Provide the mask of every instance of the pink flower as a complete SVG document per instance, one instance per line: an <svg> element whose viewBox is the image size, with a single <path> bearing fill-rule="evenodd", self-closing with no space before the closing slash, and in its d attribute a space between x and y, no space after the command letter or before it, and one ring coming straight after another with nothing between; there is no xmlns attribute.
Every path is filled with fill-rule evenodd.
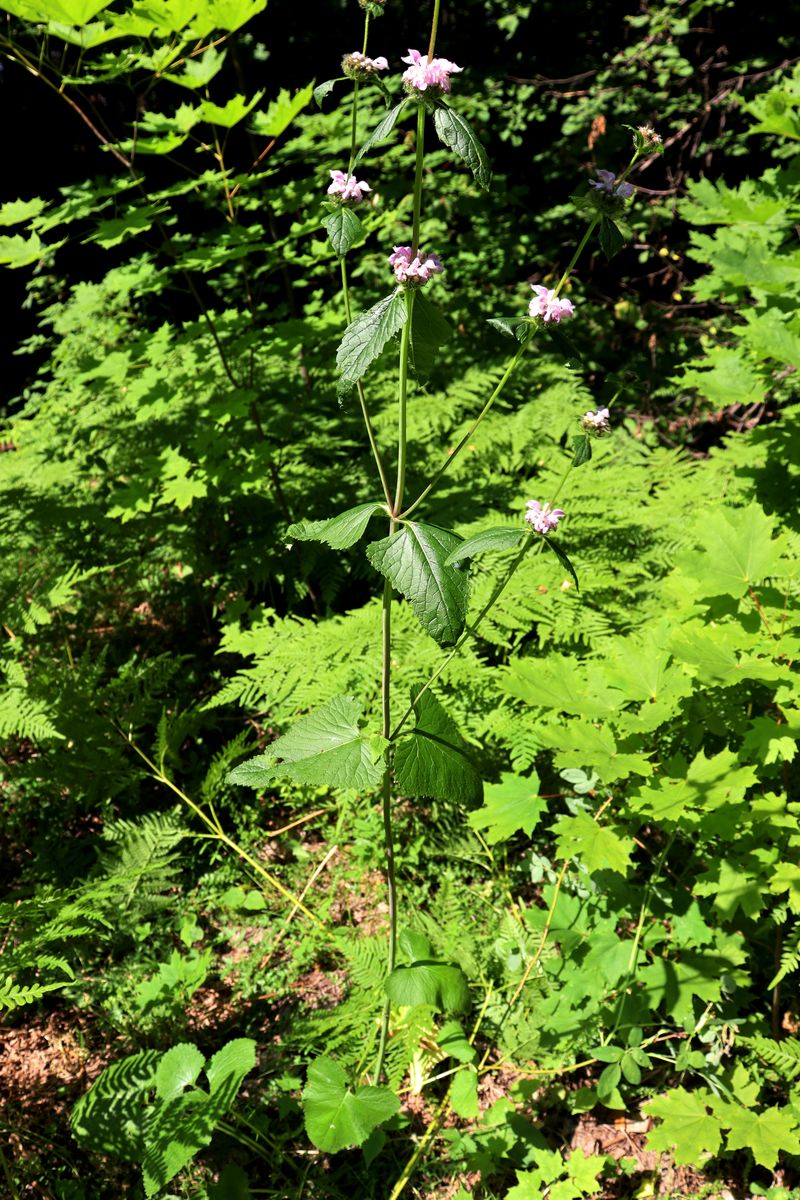
<svg viewBox="0 0 800 1200"><path fill-rule="evenodd" d="M603 169L596 170L597 180L589 180L590 186L609 195L623 199L627 199L633 195L634 189L632 185L626 182L623 182L614 187L614 181L616 177L614 173Z"/></svg>
<svg viewBox="0 0 800 1200"><path fill-rule="evenodd" d="M331 170L330 174L332 181L327 190L327 194L340 198L342 202L352 201L354 203L360 201L363 197L363 193L372 191L371 186L362 181L358 181L354 175L347 175L343 172L338 170Z"/></svg>
<svg viewBox="0 0 800 1200"><path fill-rule="evenodd" d="M587 411L580 422L585 431L599 435L610 432L609 416L610 416L608 408L600 408L595 411Z"/></svg>
<svg viewBox="0 0 800 1200"><path fill-rule="evenodd" d="M433 58L429 63L427 54L422 56L418 50L409 49L408 56L400 58L402 62L410 64L402 77L405 83L410 87L422 92L430 88L449 94L451 89L449 75L460 72L464 69L444 58Z"/></svg>
<svg viewBox="0 0 800 1200"><path fill-rule="evenodd" d="M345 73L353 77L363 77L388 69L389 65L387 60L383 55L373 59L358 50L344 56L342 63L342 67Z"/></svg>
<svg viewBox="0 0 800 1200"><path fill-rule="evenodd" d="M570 319L574 314L574 307L570 301L556 296L554 289L548 289L540 285L532 285L532 290L536 293L536 297L529 303L529 316L534 317L539 317L546 323L551 322L560 323L562 319Z"/></svg>
<svg viewBox="0 0 800 1200"><path fill-rule="evenodd" d="M408 246L394 247L393 253L388 259L389 264L393 269L398 283L415 285L425 283L433 275L439 273L444 269L441 260L434 254L427 255L419 251L416 256L412 256L412 248Z"/></svg>
<svg viewBox="0 0 800 1200"><path fill-rule="evenodd" d="M555 530L560 520L565 514L563 510L551 507L549 503L542 504L538 501L532 500L527 503L525 519L533 528L537 532L544 535Z"/></svg>

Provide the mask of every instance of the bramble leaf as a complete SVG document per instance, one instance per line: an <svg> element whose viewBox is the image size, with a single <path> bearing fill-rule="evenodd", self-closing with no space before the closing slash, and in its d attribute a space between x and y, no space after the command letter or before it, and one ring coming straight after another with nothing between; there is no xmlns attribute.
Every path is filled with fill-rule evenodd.
<svg viewBox="0 0 800 1200"><path fill-rule="evenodd" d="M357 318L348 326L337 352L337 363L343 383L354 385L365 373L371 364L379 357L388 341L400 330L407 320L406 298L402 292L393 292Z"/></svg>
<svg viewBox="0 0 800 1200"><path fill-rule="evenodd" d="M330 1058L322 1057L309 1064L306 1084L302 1098L306 1130L311 1141L319 1149L328 1153L335 1153L343 1149L362 1145L374 1130L399 1110L399 1099L389 1088L381 1086L367 1086L348 1089L344 1069Z"/></svg>
<svg viewBox="0 0 800 1200"><path fill-rule="evenodd" d="M241 764L227 776L228 782L261 789L276 779L285 778L298 782L341 788L368 789L379 785L383 776L385 741L377 735L366 735L359 729L358 722L362 714L361 706L353 697L339 696L320 706L270 745L266 752Z"/></svg>
<svg viewBox="0 0 800 1200"><path fill-rule="evenodd" d="M410 603L423 628L442 646L449 646L457 641L465 627L468 596L468 576L466 570L454 565L447 565L447 560L461 540L453 533L435 526L409 521L390 537L367 546L367 558Z"/></svg>
<svg viewBox="0 0 800 1200"><path fill-rule="evenodd" d="M455 723L432 693L428 690L413 704L417 723L410 733L402 735L396 744L394 766L397 781L402 791L409 796L425 796L468 804L480 803L483 789L481 777L468 756L467 744L459 733Z"/></svg>
<svg viewBox="0 0 800 1200"><path fill-rule="evenodd" d="M469 123L457 112L442 102L434 111L434 125L440 140L458 156L471 170L476 181L483 189L488 190L491 182L491 168L485 151Z"/></svg>
<svg viewBox="0 0 800 1200"><path fill-rule="evenodd" d="M346 549L358 542L365 532L371 518L378 513L385 511L380 503L372 502L356 506L328 519L315 521L303 521L290 525L285 537L302 541L320 541L335 549Z"/></svg>

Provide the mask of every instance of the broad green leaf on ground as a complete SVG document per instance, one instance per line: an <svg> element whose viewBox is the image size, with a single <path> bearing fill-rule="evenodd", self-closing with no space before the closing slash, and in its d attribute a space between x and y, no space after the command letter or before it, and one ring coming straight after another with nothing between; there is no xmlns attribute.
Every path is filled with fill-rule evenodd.
<svg viewBox="0 0 800 1200"><path fill-rule="evenodd" d="M525 529L518 527L491 527L460 543L445 561L445 565L462 562L479 554L494 550L504 550L518 547L527 534Z"/></svg>
<svg viewBox="0 0 800 1200"><path fill-rule="evenodd" d="M555 750L555 763L558 768L591 768L605 784L634 775L649 776L653 773L653 764L642 754L619 750L615 739L607 727L599 727L595 722L587 720L574 720L567 723L541 725L537 736L542 745Z"/></svg>
<svg viewBox="0 0 800 1200"><path fill-rule="evenodd" d="M459 1062L472 1063L477 1056L476 1049L468 1040L461 1023L456 1020L448 1020L442 1026L437 1035L436 1041L438 1047L442 1054L454 1058Z"/></svg>
<svg viewBox="0 0 800 1200"><path fill-rule="evenodd" d="M470 759L468 745L459 732L455 723L432 693L427 690L414 703L415 725L412 731L402 733L395 744L394 769L399 787L407 796L425 796L470 805L480 802L483 790L481 777Z"/></svg>
<svg viewBox="0 0 800 1200"><path fill-rule="evenodd" d="M450 1098L450 1106L457 1116L467 1120L473 1120L479 1116L478 1091L478 1076L474 1068L466 1067L454 1075Z"/></svg>
<svg viewBox="0 0 800 1200"><path fill-rule="evenodd" d="M382 505L376 501L356 506L328 519L315 521L302 521L291 525L287 531L287 538L302 541L320 541L335 549L346 549L358 542L365 532L372 516L385 511Z"/></svg>
<svg viewBox="0 0 800 1200"><path fill-rule="evenodd" d="M553 828L557 838L557 855L562 858L576 857L591 873L601 870L610 870L622 875L626 875L634 843L630 837L616 833L613 829L596 821L586 812L579 812L573 816L564 816L557 821Z"/></svg>
<svg viewBox="0 0 800 1200"><path fill-rule="evenodd" d="M470 169L476 181L483 189L488 190L491 182L491 170L485 150L468 122L450 107L443 103L434 110L434 125L440 140L458 156Z"/></svg>
<svg viewBox="0 0 800 1200"><path fill-rule="evenodd" d="M530 777L524 778L507 773L502 774L501 783L488 785L485 789L484 807L469 814L468 819L473 829L484 830L485 840L491 845L504 841L520 830L530 837L547 807L547 802L539 797L539 779L535 772Z"/></svg>
<svg viewBox="0 0 800 1200"><path fill-rule="evenodd" d="M348 326L337 352L337 364L343 383L354 385L365 373L369 367L380 355L389 340L400 330L407 320L407 310L405 293L393 292L357 318Z"/></svg>
<svg viewBox="0 0 800 1200"><path fill-rule="evenodd" d="M550 654L547 658L525 659L514 662L502 684L504 690L531 705L595 719L612 715L619 708L619 693L605 684L603 672L597 664L584 663L581 670L576 670L575 658L564 655Z"/></svg>
<svg viewBox="0 0 800 1200"><path fill-rule="evenodd" d="M703 547L702 552L688 552L679 558L678 562L682 569L697 580L700 594L710 596L723 594L740 597L779 567L781 556L780 544L773 538L775 518L767 516L758 504L752 502L746 509L721 508L705 513L698 531L698 537Z"/></svg>
<svg viewBox="0 0 800 1200"><path fill-rule="evenodd" d="M421 290L414 294L412 314L411 343L411 362L415 375L423 381L428 378L433 368L439 348L453 336L453 329L436 306L429 302Z"/></svg>
<svg viewBox="0 0 800 1200"><path fill-rule="evenodd" d="M718 1152L722 1140L720 1120L708 1110L715 1097L707 1087L691 1092L679 1087L662 1096L646 1103L644 1107L650 1115L661 1119L661 1124L655 1127L647 1136L647 1145L649 1150L673 1152L676 1164L700 1165Z"/></svg>
<svg viewBox="0 0 800 1200"><path fill-rule="evenodd" d="M470 1004L470 994L467 979L460 967L446 962L431 959L418 961L406 966L395 967L386 981L386 993L394 1005L412 1007L425 1004L436 1011L459 1013L468 1011Z"/></svg>
<svg viewBox="0 0 800 1200"><path fill-rule="evenodd" d="M328 237L335 254L340 258L345 256L349 250L363 235L363 226L355 212L349 207L342 205L325 217L322 223L328 233Z"/></svg>
<svg viewBox="0 0 800 1200"><path fill-rule="evenodd" d="M75 1104L70 1119L73 1134L80 1145L91 1148L95 1153L108 1154L130 1161L140 1161L143 1153L143 1126L146 1112L144 1100L155 1084L156 1071L161 1055L157 1050L144 1050L115 1062L105 1069L90 1088Z"/></svg>
<svg viewBox="0 0 800 1200"><path fill-rule="evenodd" d="M794 863L784 862L778 864L769 882L770 891L779 894L786 892L789 906L793 912L800 913L800 866Z"/></svg>
<svg viewBox="0 0 800 1200"><path fill-rule="evenodd" d="M200 114L202 119L211 124L227 128L231 128L242 121L252 110L264 94L263 90L256 93L251 100L247 101L243 95L238 94L233 97L222 106L217 105L205 99L200 106Z"/></svg>
<svg viewBox="0 0 800 1200"><path fill-rule="evenodd" d="M370 1086L348 1088L346 1075L342 1067L330 1058L322 1057L309 1064L306 1084L302 1098L306 1130L311 1141L319 1149L327 1153L335 1153L343 1149L362 1145L373 1130L399 1111L399 1099L388 1087Z"/></svg>
<svg viewBox="0 0 800 1200"><path fill-rule="evenodd" d="M275 100L271 101L265 112L254 113L250 126L257 135L276 138L283 134L299 114L308 104L314 92L313 81L293 94L286 89L282 89Z"/></svg>
<svg viewBox="0 0 800 1200"><path fill-rule="evenodd" d="M360 790L374 788L380 784L384 770L385 740L377 735L366 735L358 726L363 712L361 706L353 697L336 697L297 722L288 732L269 745L266 752L238 766L227 777L229 782L261 789L276 779L285 778L301 783Z"/></svg>
<svg viewBox="0 0 800 1200"><path fill-rule="evenodd" d="M728 920L732 920L738 906L746 917L751 918L757 916L764 906L764 883L763 868L754 875L741 864L728 857L722 857L713 863L708 870L697 876L694 889L696 895L713 895L713 906Z"/></svg>
<svg viewBox="0 0 800 1200"><path fill-rule="evenodd" d="M445 564L461 541L454 533L435 526L409 521L390 537L366 547L368 559L410 603L423 628L442 646L452 645L458 640L465 627L468 597L468 574L464 568Z"/></svg>
<svg viewBox="0 0 800 1200"><path fill-rule="evenodd" d="M385 140L393 130L403 109L409 102L405 99L386 114L375 128L357 154L353 163L354 167L372 147Z"/></svg>
<svg viewBox="0 0 800 1200"><path fill-rule="evenodd" d="M741 1149L749 1149L757 1163L769 1170L774 1170L782 1153L794 1155L800 1153L800 1143L797 1120L788 1108L770 1107L757 1113L735 1104L725 1104L719 1113L722 1124L728 1128L726 1148L730 1151Z"/></svg>
<svg viewBox="0 0 800 1200"><path fill-rule="evenodd" d="M149 1108L144 1132L145 1152L142 1158L142 1171L146 1197L154 1196L210 1142L219 1122L232 1106L244 1078L255 1066L255 1042L247 1037L230 1041L218 1051L206 1066L208 1090L192 1086L205 1059L195 1047L188 1045L174 1048L165 1054L159 1067L157 1101Z"/></svg>

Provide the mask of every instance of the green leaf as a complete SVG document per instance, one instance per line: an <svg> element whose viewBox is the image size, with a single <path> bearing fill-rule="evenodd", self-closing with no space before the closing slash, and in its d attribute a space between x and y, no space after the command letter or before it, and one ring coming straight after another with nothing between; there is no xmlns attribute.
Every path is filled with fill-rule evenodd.
<svg viewBox="0 0 800 1200"><path fill-rule="evenodd" d="M772 538L776 519L766 516L759 504L753 502L746 509L720 508L704 514L699 530L699 539L704 548L702 553L690 552L679 558L679 564L683 570L697 579L703 596L725 594L738 598L745 595L749 588L761 581L778 567L780 560L780 546Z"/></svg>
<svg viewBox="0 0 800 1200"><path fill-rule="evenodd" d="M46 206L46 201L40 198L34 198L30 200L16 200L8 201L0 205L0 226L8 226L29 221L38 215Z"/></svg>
<svg viewBox="0 0 800 1200"><path fill-rule="evenodd" d="M507 840L520 830L530 837L547 807L547 803L539 797L539 779L535 773L526 779L504 772L500 783L486 786L484 807L468 815L469 824L476 830L485 829L485 840L491 845Z"/></svg>
<svg viewBox="0 0 800 1200"><path fill-rule="evenodd" d="M564 816L555 823L553 830L557 837L557 855L562 858L577 857L590 873L602 870L610 870L623 875L627 874L630 856L633 850L632 838L620 836L607 826L601 825L586 812L580 812L573 816Z"/></svg>
<svg viewBox="0 0 800 1200"><path fill-rule="evenodd" d="M578 467L591 460L592 454L591 440L588 434L584 433L573 437L572 441L573 455L573 466Z"/></svg>
<svg viewBox="0 0 800 1200"><path fill-rule="evenodd" d="M550 322L541 324L541 330L554 347L556 352L562 357L566 366L571 369L576 369L582 365L583 357L576 348L571 338L560 323Z"/></svg>
<svg viewBox="0 0 800 1200"><path fill-rule="evenodd" d="M580 590L578 577L574 567L562 546L552 538L549 534L548 536L543 537L544 545L553 551L561 564L571 575L577 589Z"/></svg>
<svg viewBox="0 0 800 1200"><path fill-rule="evenodd" d="M370 366L380 355L388 341L400 330L407 320L407 309L405 293L393 292L357 318L348 327L337 352L337 363L343 382L352 385L362 377Z"/></svg>
<svg viewBox="0 0 800 1200"><path fill-rule="evenodd" d="M343 82L346 77L338 77L323 82L313 88L313 97L318 106L322 108L322 102L325 98L333 89L338 82Z"/></svg>
<svg viewBox="0 0 800 1200"><path fill-rule="evenodd" d="M625 240L624 236L614 221L607 216L603 216L600 223L599 235L601 247L608 261L623 247Z"/></svg>
<svg viewBox="0 0 800 1200"><path fill-rule="evenodd" d="M410 733L402 734L396 745L394 757L394 769L399 786L406 795L432 797L471 805L480 802L483 790L481 778L468 756L467 744L459 733L455 723L432 693L427 691L414 703L415 727Z"/></svg>
<svg viewBox="0 0 800 1200"><path fill-rule="evenodd" d="M709 1157L715 1155L721 1144L721 1128L719 1119L708 1111L709 1101L714 1098L707 1088L696 1092L689 1092L682 1088L675 1088L665 1095L643 1105L652 1116L660 1118L663 1122L647 1135L647 1145L649 1150L673 1152L676 1164L701 1165Z"/></svg>
<svg viewBox="0 0 800 1200"><path fill-rule="evenodd" d="M417 961L407 966L395 967L386 981L386 993L393 1004L403 1007L414 1007L418 1005L425 1005L437 1011L460 1013L468 1011L470 1004L470 993L467 979L460 967L448 963L430 959Z"/></svg>
<svg viewBox="0 0 800 1200"><path fill-rule="evenodd" d="M175 1047L164 1055L160 1067L163 1096L149 1109L144 1132L145 1152L141 1160L145 1195L154 1196L191 1161L199 1150L209 1144L219 1122L233 1104L242 1082L255 1065L255 1042L248 1037L230 1041L216 1053L207 1065L208 1092L192 1086L199 1070L198 1061L204 1063L202 1055L192 1046Z"/></svg>
<svg viewBox="0 0 800 1200"><path fill-rule="evenodd" d="M468 576L466 571L456 565L446 565L446 561L460 541L454 533L435 526L409 521L391 536L367 547L367 558L410 603L424 629L442 646L452 645L459 639L465 627L468 597Z"/></svg>
<svg viewBox="0 0 800 1200"><path fill-rule="evenodd" d="M207 85L218 73L223 66L227 52L226 50L219 51L212 45L205 50L202 55L196 58L187 57L183 64L184 69L181 75L165 73L164 78L177 85L192 90L196 90Z"/></svg>
<svg viewBox="0 0 800 1200"><path fill-rule="evenodd" d="M773 1171L782 1153L793 1155L800 1153L800 1141L797 1136L798 1126L796 1118L788 1108L771 1107L756 1113L738 1105L726 1104L721 1115L722 1123L729 1128L726 1148L731 1151L738 1149L750 1149L757 1164Z"/></svg>
<svg viewBox="0 0 800 1200"><path fill-rule="evenodd" d="M0 264L15 268L29 265L41 258L46 248L36 233L27 238L21 235L5 236L0 236Z"/></svg>
<svg viewBox="0 0 800 1200"><path fill-rule="evenodd" d="M272 138L280 137L308 104L315 91L313 81L292 95L287 89L281 89L277 98L270 103L266 111L254 114L250 124L254 132L259 135Z"/></svg>
<svg viewBox="0 0 800 1200"><path fill-rule="evenodd" d="M77 1102L71 1112L70 1121L74 1137L79 1144L102 1154L109 1154L130 1161L140 1161L143 1151L142 1129L145 1116L144 1097L154 1086L157 1067L162 1054L154 1050L146 1050L112 1063L100 1074L91 1087Z"/></svg>
<svg viewBox="0 0 800 1200"><path fill-rule="evenodd" d="M450 1105L455 1114L463 1119L475 1119L479 1115L478 1092L478 1075L474 1068L467 1067L455 1074L450 1095Z"/></svg>
<svg viewBox="0 0 800 1200"><path fill-rule="evenodd" d="M349 250L363 235L363 226L355 212L345 205L341 205L328 215L322 223L326 230L332 247L336 255L341 258L345 256Z"/></svg>
<svg viewBox="0 0 800 1200"><path fill-rule="evenodd" d="M492 318L488 319L488 323L504 335L512 338L521 343L525 342L530 333L532 323L528 318L515 317L505 318Z"/></svg>
<svg viewBox="0 0 800 1200"><path fill-rule="evenodd" d="M437 1045L442 1054L453 1058L460 1062L469 1063L474 1062L477 1056L476 1048L469 1042L461 1024L456 1020L449 1020L444 1023L437 1036Z"/></svg>
<svg viewBox="0 0 800 1200"><path fill-rule="evenodd" d="M353 164L354 168L370 149L386 139L394 128L404 108L409 101L405 98L385 115L370 135L355 157Z"/></svg>
<svg viewBox="0 0 800 1200"><path fill-rule="evenodd" d="M369 1086L348 1090L345 1072L341 1066L329 1058L323 1057L310 1064L302 1099L306 1130L311 1141L319 1149L327 1153L335 1153L343 1149L362 1145L373 1130L399 1111L398 1097L386 1087Z"/></svg>
<svg viewBox="0 0 800 1200"><path fill-rule="evenodd" d="M335 697L319 707L271 744L266 752L238 766L227 776L228 782L261 789L277 778L287 778L296 782L336 788L367 789L380 785L384 771L385 740L376 735L368 736L359 730L358 722L362 714L361 706L353 697Z"/></svg>
<svg viewBox="0 0 800 1200"><path fill-rule="evenodd" d="M262 89L248 102L243 95L238 94L233 97L223 106L219 106L207 100L203 101L200 106L200 118L211 124L227 128L231 128L242 121L252 110L264 94Z"/></svg>
<svg viewBox="0 0 800 1200"><path fill-rule="evenodd" d="M526 535L526 530L518 527L491 527L460 543L458 547L451 553L445 561L446 566L462 562L479 554L490 551L511 549L518 547Z"/></svg>
<svg viewBox="0 0 800 1200"><path fill-rule="evenodd" d="M458 156L471 170L476 181L483 189L488 190L491 182L491 169L484 149L468 122L450 107L443 103L434 110L434 125L440 140Z"/></svg>
<svg viewBox="0 0 800 1200"><path fill-rule="evenodd" d="M381 503L371 502L356 506L328 519L315 521L304 521L293 524L287 529L286 538L302 541L320 541L335 549L346 549L357 543L364 534L371 518L379 512L386 512Z"/></svg>
<svg viewBox="0 0 800 1200"><path fill-rule="evenodd" d="M427 379L432 371L439 348L453 336L453 329L437 308L428 301L423 292L419 291L414 294L412 313L411 344L411 359L414 372L419 379Z"/></svg>

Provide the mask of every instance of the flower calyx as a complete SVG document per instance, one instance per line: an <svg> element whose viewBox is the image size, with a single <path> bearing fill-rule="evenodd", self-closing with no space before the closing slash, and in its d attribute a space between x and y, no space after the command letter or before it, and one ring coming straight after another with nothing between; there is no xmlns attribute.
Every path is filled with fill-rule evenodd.
<svg viewBox="0 0 800 1200"><path fill-rule="evenodd" d="M581 419L581 427L583 431L591 436L597 437L601 437L611 433L609 408L602 407L598 409L587 411Z"/></svg>
<svg viewBox="0 0 800 1200"><path fill-rule="evenodd" d="M366 79L388 69L388 60L383 56L372 58L359 51L353 51L342 58L342 70L346 76L355 79Z"/></svg>
<svg viewBox="0 0 800 1200"><path fill-rule="evenodd" d="M418 249L415 255L410 246L394 246L392 255L387 259L394 272L397 282L407 288L416 288L427 282L434 275L442 272L445 268L436 254L426 254Z"/></svg>

